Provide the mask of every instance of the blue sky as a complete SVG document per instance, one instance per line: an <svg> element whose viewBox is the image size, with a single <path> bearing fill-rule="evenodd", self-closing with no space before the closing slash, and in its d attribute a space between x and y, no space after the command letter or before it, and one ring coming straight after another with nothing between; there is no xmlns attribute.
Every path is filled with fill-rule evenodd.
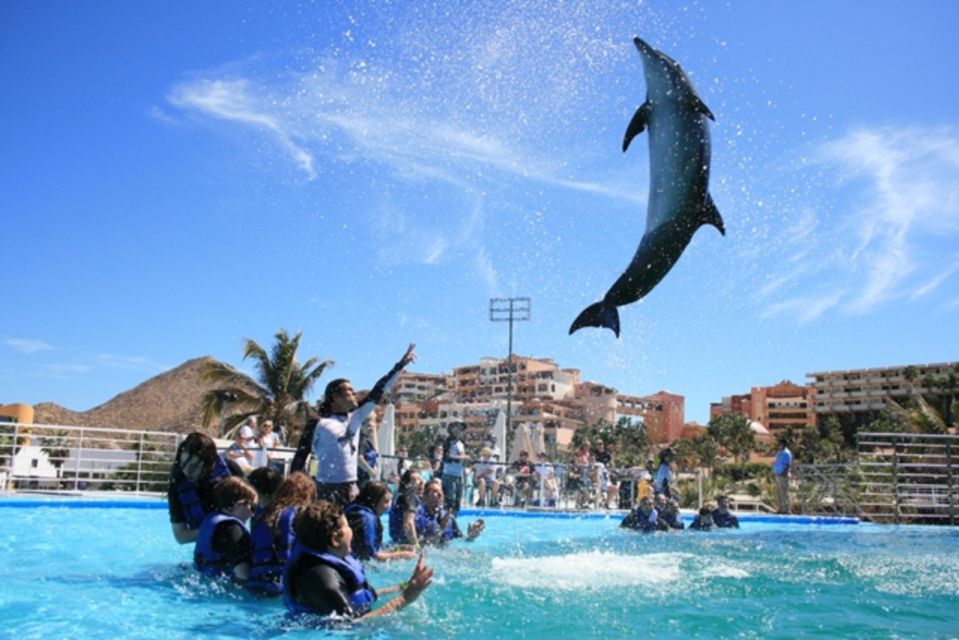
<svg viewBox="0 0 959 640"><path fill-rule="evenodd" d="M368 387L415 341L420 357L414 371L439 372L507 352L507 325L488 321L490 297L532 297L532 320L516 325L514 351L582 369L582 376L639 396L665 389L686 396L687 418L706 422L709 402L785 379L802 382L810 371L959 360L959 49L955 37L959 3L949 2L326 2L8 2L0 3L0 140L0 218L6 243L0 287L0 402L53 402L84 411L187 359L208 354L237 366L246 336L268 345L279 327L304 333L303 354L335 359L333 373ZM598 329L566 334L577 313L600 298L629 262L644 232L649 171L645 134L621 154L622 133L646 92L634 34L681 62L714 115L711 193L726 222L727 236L702 227L674 269L643 301L621 309L622 338Z"/></svg>

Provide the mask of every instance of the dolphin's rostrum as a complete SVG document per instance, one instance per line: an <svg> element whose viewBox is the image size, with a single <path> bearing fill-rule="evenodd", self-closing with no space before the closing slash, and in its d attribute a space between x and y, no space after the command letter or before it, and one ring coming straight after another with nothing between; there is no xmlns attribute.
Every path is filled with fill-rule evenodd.
<svg viewBox="0 0 959 640"><path fill-rule="evenodd" d="M626 270L615 282L601 301L586 308L571 325L569 333L588 326L610 328L618 338L620 331L618 307L635 302L650 292L676 263L697 229L704 224L713 225L725 236L723 221L708 192L710 165L710 137L706 118L715 118L698 96L692 84L678 63L639 38L635 38L634 43L642 57L647 91L645 102L639 107L628 126L623 143L624 153L635 136L648 129L650 137L649 148L650 181L646 229L638 249Z"/></svg>

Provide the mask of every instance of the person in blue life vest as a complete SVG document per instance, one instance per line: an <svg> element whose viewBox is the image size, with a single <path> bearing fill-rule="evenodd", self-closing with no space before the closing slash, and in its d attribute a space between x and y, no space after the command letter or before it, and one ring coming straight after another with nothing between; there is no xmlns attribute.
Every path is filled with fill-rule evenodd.
<svg viewBox="0 0 959 640"><path fill-rule="evenodd" d="M659 515L659 521L663 530L681 530L685 528L679 510L678 500L675 498L669 499L663 494L657 494L655 500L655 507Z"/></svg>
<svg viewBox="0 0 959 640"><path fill-rule="evenodd" d="M407 582L376 591L369 583L361 563L351 555L352 531L339 505L322 500L301 510L295 519L294 528L297 540L284 577L284 601L289 611L295 614L310 614L358 619L380 616L404 607L413 602L431 585L434 571L425 565L424 557L420 556L411 576ZM399 593L380 608L372 609L380 594Z"/></svg>
<svg viewBox="0 0 959 640"><path fill-rule="evenodd" d="M298 510L312 504L316 499L316 489L314 481L305 473L295 472L282 481L276 491L268 508L254 518L251 528L252 545L249 576L245 586L250 590L261 595L278 595L282 593L282 584L281 579L295 542L293 522Z"/></svg>
<svg viewBox="0 0 959 640"><path fill-rule="evenodd" d="M620 524L621 528L626 528L648 533L656 531L661 528L657 510L655 509L653 500L649 495L640 500L638 506L627 514Z"/></svg>
<svg viewBox="0 0 959 640"><path fill-rule="evenodd" d="M708 531L713 530L715 526L713 519L713 515L716 510L717 506L714 502L708 502L701 508L690 525L689 530Z"/></svg>
<svg viewBox="0 0 959 640"><path fill-rule="evenodd" d="M273 501L277 490L284 479L282 475L273 467L258 467L248 474L246 478L247 482L256 490L258 497L258 507L257 511L254 515L254 521L262 517L269 508Z"/></svg>
<svg viewBox="0 0 959 640"><path fill-rule="evenodd" d="M393 543L401 545L410 545L414 548L419 548L420 544L417 536L416 525L416 516L421 505L424 486L424 482L420 473L413 467L404 472L400 480L389 514L389 533Z"/></svg>
<svg viewBox="0 0 959 640"><path fill-rule="evenodd" d="M729 511L729 501L726 495L721 495L716 498L717 507L713 514L713 522L717 528L740 528L738 518Z"/></svg>
<svg viewBox="0 0 959 640"><path fill-rule="evenodd" d="M325 389L324 399L319 408L320 416L313 433L312 451L317 463L316 478L318 497L345 506L358 495L357 476L360 431L363 423L375 409L379 402L392 386L403 369L416 360L415 345L411 343L402 357L387 374L382 377L360 404L351 382L346 379L337 379L330 382Z"/></svg>
<svg viewBox="0 0 959 640"><path fill-rule="evenodd" d="M211 577L228 576L241 583L248 578L250 568L251 538L246 526L257 505L257 493L243 478L230 477L217 484L214 490L215 510L207 515L200 525L194 552L194 566L204 575Z"/></svg>
<svg viewBox="0 0 959 640"><path fill-rule="evenodd" d="M415 518L416 533L419 544L443 545L454 539L463 538L467 541L471 541L477 538L482 532L486 524L481 517L468 525L465 536L459 527L453 511L445 507L445 497L441 479L431 479L424 487L422 503L418 509Z"/></svg>
<svg viewBox="0 0 959 640"><path fill-rule="evenodd" d="M215 442L208 436L202 433L195 432L188 435L177 447L174 464L171 470L168 488L168 506L172 532L176 541L181 544L194 543L197 539L199 527L205 516L214 509L213 490L217 483L231 476L243 476L242 470L234 463L218 453Z"/></svg>
<svg viewBox="0 0 959 640"><path fill-rule="evenodd" d="M381 561L416 558L416 553L410 548L383 549L383 528L381 516L391 508L392 493L384 482L373 481L363 486L357 499L348 505L344 511L353 533L351 552L357 558L363 561L373 559Z"/></svg>

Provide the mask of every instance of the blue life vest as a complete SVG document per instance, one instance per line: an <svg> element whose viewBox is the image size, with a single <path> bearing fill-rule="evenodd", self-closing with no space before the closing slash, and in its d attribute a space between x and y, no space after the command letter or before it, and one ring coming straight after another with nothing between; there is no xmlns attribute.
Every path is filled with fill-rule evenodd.
<svg viewBox="0 0 959 640"><path fill-rule="evenodd" d="M298 561L302 556L308 556L317 559L321 564L334 568L346 581L349 589L348 602L355 617L359 617L370 611L377 596L367 580L361 563L349 554L344 559L326 552L322 552L296 541L284 575L284 603L289 611L294 614L313 613L311 609L295 601L292 591L293 578L292 573L296 570Z"/></svg>
<svg viewBox="0 0 959 640"><path fill-rule="evenodd" d="M197 528L211 509L203 504L197 484L188 479L180 470L179 477L176 483L176 491L180 503L187 527L191 529ZM200 482L207 482L211 487L221 480L231 475L230 469L221 454L217 454L213 469Z"/></svg>
<svg viewBox="0 0 959 640"><path fill-rule="evenodd" d="M260 518L255 521L251 532L252 544L251 568L246 588L270 595L278 595L283 592L282 577L295 541L295 534L293 530L293 521L297 513L298 507L287 507L276 520L276 533Z"/></svg>
<svg viewBox="0 0 959 640"><path fill-rule="evenodd" d="M417 510L415 520L415 524L417 535L421 540L428 539L437 540L442 533L442 541L447 542L451 540L455 537L455 531L453 525L453 519L451 518L445 530L440 530L440 522L448 512L448 510L441 508L435 516L429 514L424 504L420 504Z"/></svg>
<svg viewBox="0 0 959 640"><path fill-rule="evenodd" d="M738 518L730 512L723 514L718 510L713 511L713 522L715 527L720 528L739 528Z"/></svg>
<svg viewBox="0 0 959 640"><path fill-rule="evenodd" d="M397 504L401 494L397 494L393 501L389 515L389 530L390 536L393 542L399 544L412 544L413 541L408 539L403 527L404 512L397 508ZM416 502L416 510L418 511L421 501L418 495L413 494Z"/></svg>
<svg viewBox="0 0 959 640"><path fill-rule="evenodd" d="M211 577L232 574L232 567L224 555L214 550L212 545L214 534L219 525L232 521L245 528L243 522L237 518L220 512L213 512L206 516L200 526L194 550L194 566L204 575Z"/></svg>
<svg viewBox="0 0 959 640"><path fill-rule="evenodd" d="M626 516L622 522L621 526L644 532L655 532L658 528L658 513L656 509L653 509L648 516L644 515L638 506Z"/></svg>
<svg viewBox="0 0 959 640"><path fill-rule="evenodd" d="M366 506L351 502L343 511L353 532L353 538L351 548L352 555L362 560L370 559L377 553L382 546L383 527L381 522L373 510Z"/></svg>

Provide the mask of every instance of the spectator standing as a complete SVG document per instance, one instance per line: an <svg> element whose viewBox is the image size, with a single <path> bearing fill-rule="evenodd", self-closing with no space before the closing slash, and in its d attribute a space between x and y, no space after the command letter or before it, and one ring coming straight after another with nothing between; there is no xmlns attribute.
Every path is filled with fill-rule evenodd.
<svg viewBox="0 0 959 640"><path fill-rule="evenodd" d="M344 506L353 500L358 495L357 478L357 461L360 430L364 421L373 411L377 404L392 385L403 368L416 359L415 344L410 344L404 355L385 376L381 378L367 396L363 404L359 406L351 381L338 378L327 385L324 395L324 400L320 407L320 418L315 429L313 441L313 454L317 461L316 477L318 498Z"/></svg>
<svg viewBox="0 0 959 640"><path fill-rule="evenodd" d="M467 426L464 422L452 422L447 427L448 437L444 445L444 456L441 479L446 501L445 505L454 515L458 514L461 506L464 492L465 464L468 458L462 437Z"/></svg>
<svg viewBox="0 0 959 640"><path fill-rule="evenodd" d="M674 456L672 449L666 448L660 454L660 463L654 478L655 486L655 492L665 494L668 498L672 496L673 474L671 466Z"/></svg>
<svg viewBox="0 0 959 640"><path fill-rule="evenodd" d="M781 448L776 457L773 466L773 472L776 482L779 505L779 514L786 514L790 513L789 483L791 466L792 466L793 458L792 452L789 450L787 440L781 439L780 444Z"/></svg>
<svg viewBox="0 0 959 640"><path fill-rule="evenodd" d="M256 433L255 440L256 449L252 463L253 468L257 468L270 466L272 460L272 456L269 450L283 445L279 436L274 430L274 423L270 420L265 420L260 425Z"/></svg>

